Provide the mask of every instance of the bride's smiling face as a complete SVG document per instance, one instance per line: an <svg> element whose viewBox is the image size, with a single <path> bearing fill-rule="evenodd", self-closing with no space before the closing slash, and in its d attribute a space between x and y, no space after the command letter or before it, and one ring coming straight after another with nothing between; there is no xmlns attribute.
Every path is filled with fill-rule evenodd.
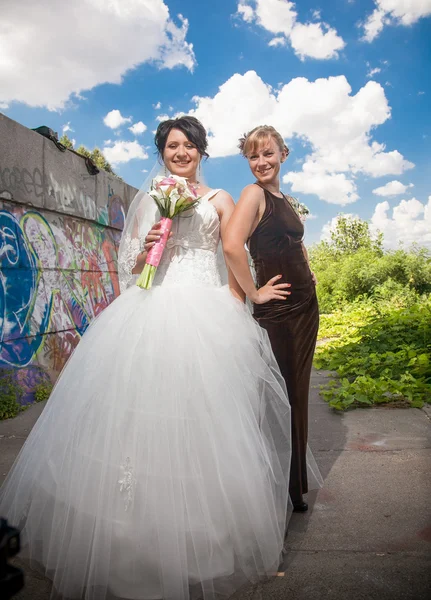
<svg viewBox="0 0 431 600"><path fill-rule="evenodd" d="M173 128L169 133L164 150L163 156L163 160L166 167L171 174L176 175L194 180L196 178L196 174L201 158L201 156L195 145L187 138L183 132L178 129Z"/></svg>

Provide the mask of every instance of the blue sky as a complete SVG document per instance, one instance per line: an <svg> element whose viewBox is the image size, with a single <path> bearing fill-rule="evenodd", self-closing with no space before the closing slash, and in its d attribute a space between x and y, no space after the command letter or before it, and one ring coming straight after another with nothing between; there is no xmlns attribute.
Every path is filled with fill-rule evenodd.
<svg viewBox="0 0 431 600"><path fill-rule="evenodd" d="M212 157L204 168L209 185L226 189L237 200L242 188L252 180L245 160L236 154L236 140L241 133L261 123L273 124L281 131L292 152L282 171L284 189L308 205L314 217L306 223L308 244L319 240L339 212L356 214L384 232L387 246L396 247L401 240L408 244L415 240L431 247L431 121L430 116L431 0L305 0L296 4L283 0L114 0L109 4L100 0L77 0L73 3L40 0L37 16L30 11L31 0L7 3L3 10L0 42L5 50L0 58L0 111L29 128L45 124L62 134L64 128L77 145L101 146L119 174L129 183L139 187L155 160L152 137L160 116L191 112L203 121L210 133ZM134 133L128 128L143 122L146 131Z"/></svg>

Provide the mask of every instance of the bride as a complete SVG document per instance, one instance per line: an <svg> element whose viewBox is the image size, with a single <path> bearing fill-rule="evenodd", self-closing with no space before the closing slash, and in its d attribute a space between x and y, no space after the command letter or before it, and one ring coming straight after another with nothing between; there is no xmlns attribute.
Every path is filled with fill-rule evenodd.
<svg viewBox="0 0 431 600"><path fill-rule="evenodd" d="M196 208L176 219L151 290L143 290L134 285L134 273L140 272L147 251L157 238L157 212L149 195L140 192L131 207L120 247L119 266L122 294L91 324L64 369L45 408L18 457L0 493L0 514L22 529L23 554L53 580L53 593L65 598L159 600L215 599L231 593L246 581L255 581L277 569L285 531L290 457L290 409L284 384L265 333L255 322L242 301L243 293L230 273L228 285L222 286L217 261L217 248L235 204L226 192L207 188L197 181L197 172L207 146L206 131L194 117L182 117L159 124L155 142L168 172L188 178L202 198ZM283 287L269 284L264 289L267 299L286 294Z"/></svg>

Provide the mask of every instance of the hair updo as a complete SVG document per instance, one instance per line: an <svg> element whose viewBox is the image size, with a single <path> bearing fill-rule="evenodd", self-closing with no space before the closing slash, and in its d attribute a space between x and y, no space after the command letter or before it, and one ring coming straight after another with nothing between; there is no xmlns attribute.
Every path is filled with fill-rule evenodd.
<svg viewBox="0 0 431 600"><path fill-rule="evenodd" d="M196 148L201 156L207 158L210 156L207 152L208 143L206 130L200 121L194 117L185 115L177 118L167 120L160 123L155 134L155 144L159 155L162 159L168 137L172 129L179 129Z"/></svg>
<svg viewBox="0 0 431 600"><path fill-rule="evenodd" d="M239 147L241 154L245 157L251 153L255 152L263 143L267 142L272 138L275 140L281 152L286 151L286 157L289 153L289 150L285 143L283 138L279 132L274 127L266 125L263 125L256 127L239 139Z"/></svg>

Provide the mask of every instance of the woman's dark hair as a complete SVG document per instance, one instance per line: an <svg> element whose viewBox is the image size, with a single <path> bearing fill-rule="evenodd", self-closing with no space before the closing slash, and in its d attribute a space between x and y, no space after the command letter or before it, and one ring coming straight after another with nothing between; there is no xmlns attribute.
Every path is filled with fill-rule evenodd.
<svg viewBox="0 0 431 600"><path fill-rule="evenodd" d="M205 128L199 120L192 116L182 116L177 118L164 121L159 124L155 136L155 143L159 155L162 159L168 136L172 129L178 129L184 134L191 143L195 145L200 155L208 158L209 156L206 150L208 145L207 134Z"/></svg>

